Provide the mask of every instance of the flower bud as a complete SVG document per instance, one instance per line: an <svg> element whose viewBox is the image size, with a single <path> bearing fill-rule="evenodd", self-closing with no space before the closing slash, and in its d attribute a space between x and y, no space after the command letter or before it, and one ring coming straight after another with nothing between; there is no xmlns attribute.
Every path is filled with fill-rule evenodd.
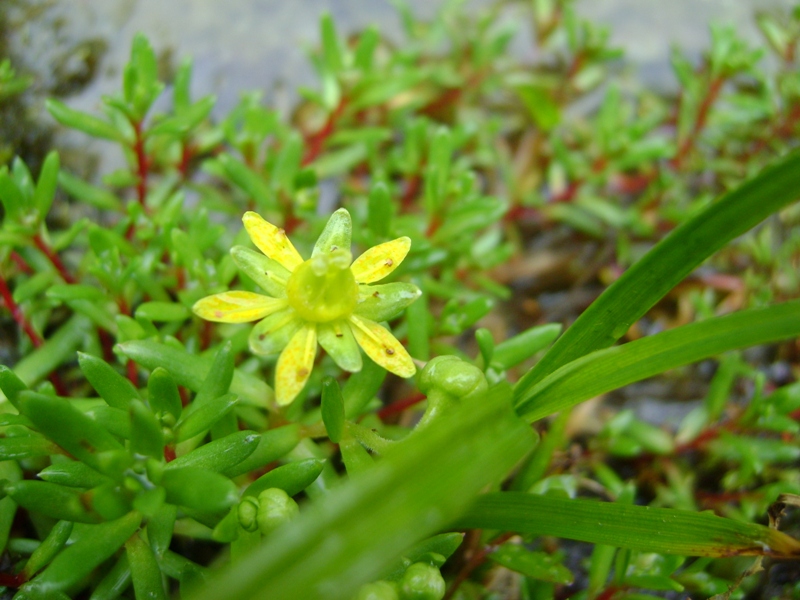
<svg viewBox="0 0 800 600"><path fill-rule="evenodd" d="M258 512L258 501L254 498L250 496L243 499L238 508L238 520L242 528L249 532L255 532L258 528L258 522L257 518Z"/></svg>
<svg viewBox="0 0 800 600"><path fill-rule="evenodd" d="M382 580L365 584L360 588L354 600L398 600L398 593L395 585L387 581Z"/></svg>
<svg viewBox="0 0 800 600"><path fill-rule="evenodd" d="M261 492L258 497L258 503L257 524L262 534L267 535L283 524L296 516L299 512L299 508L296 502L283 490L279 488L270 488Z"/></svg>
<svg viewBox="0 0 800 600"><path fill-rule="evenodd" d="M401 581L401 587L404 600L441 600L445 594L446 588L445 582L437 568L422 562L417 562L408 567Z"/></svg>

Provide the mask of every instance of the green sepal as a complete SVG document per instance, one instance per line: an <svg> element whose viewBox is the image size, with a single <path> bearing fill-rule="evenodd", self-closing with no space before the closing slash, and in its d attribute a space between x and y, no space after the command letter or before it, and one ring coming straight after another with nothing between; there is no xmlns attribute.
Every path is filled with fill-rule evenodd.
<svg viewBox="0 0 800 600"><path fill-rule="evenodd" d="M321 413L323 422L330 440L335 443L339 443L341 439L345 424L345 414L343 397L338 382L333 378L329 376L324 378L322 383L321 406Z"/></svg>
<svg viewBox="0 0 800 600"><path fill-rule="evenodd" d="M246 247L237 245L230 250L230 254L235 264L243 273L249 277L269 295L276 298L286 297L286 283L290 276L290 272L278 262L260 253Z"/></svg>
<svg viewBox="0 0 800 600"><path fill-rule="evenodd" d="M127 410L132 399L139 399L138 391L130 381L121 375L112 367L102 359L78 351L78 359L79 365L84 374L93 387L110 407Z"/></svg>
<svg viewBox="0 0 800 600"><path fill-rule="evenodd" d="M156 419L151 410L138 400L133 400L130 405L129 411L131 422L131 450L136 453L157 458L163 457L164 439L160 424Z"/></svg>
<svg viewBox="0 0 800 600"><path fill-rule="evenodd" d="M170 470L189 467L204 469L218 473L225 473L246 459L258 447L260 435L252 431L240 431L200 446L187 454L177 458L166 466L165 472Z"/></svg>
<svg viewBox="0 0 800 600"><path fill-rule="evenodd" d="M99 514L87 508L81 492L74 489L43 481L29 480L25 480L7 484L4 489L7 495L23 508L52 518L84 523L97 523L102 520Z"/></svg>
<svg viewBox="0 0 800 600"><path fill-rule="evenodd" d="M230 479L218 473L201 468L191 467L171 468L165 469L160 484L166 491L166 498L167 502L199 511L203 513L215 514L228 509L239 501L237 488Z"/></svg>
<svg viewBox="0 0 800 600"><path fill-rule="evenodd" d="M19 396L19 410L32 421L42 433L78 459L102 471L102 467L98 458L98 452L124 450L111 433L66 401L32 392L22 392Z"/></svg>
<svg viewBox="0 0 800 600"><path fill-rule="evenodd" d="M359 299L355 314L377 322L387 321L395 318L408 306L421 296L422 292L415 284L402 282L396 282L387 284L359 286Z"/></svg>
<svg viewBox="0 0 800 600"><path fill-rule="evenodd" d="M156 367L152 372L148 380L149 403L154 412L159 413L159 412L168 413L174 417L176 421L180 419L182 410L182 405L177 385L168 371L162 367Z"/></svg>
<svg viewBox="0 0 800 600"><path fill-rule="evenodd" d="M352 227L352 220L348 211L344 208L340 208L333 213L330 217L319 237L313 249L312 256L320 254L328 254L337 249L343 249L350 253L351 249Z"/></svg>
<svg viewBox="0 0 800 600"><path fill-rule="evenodd" d="M137 512L132 512L117 520L88 527L81 528L79 535L75 535L76 541L56 556L47 568L31 581L22 587L21 591L31 590L46 593L53 593L69 589L78 584L98 566L112 556L138 528L142 518Z"/></svg>
<svg viewBox="0 0 800 600"><path fill-rule="evenodd" d="M252 330L249 337L249 347L253 353L265 356L275 354L283 350L293 335L302 327L302 321L296 317L293 309L286 309L277 312L261 320Z"/></svg>
<svg viewBox="0 0 800 600"><path fill-rule="evenodd" d="M150 546L142 539L140 535L136 534L126 541L125 546L133 585L136 597L151 600L166 600L162 575L157 561Z"/></svg>
<svg viewBox="0 0 800 600"><path fill-rule="evenodd" d="M359 372L363 365L360 347L356 341L349 324L346 320L340 320L327 323L318 323L317 328L317 340L319 344L331 357L341 369L351 372Z"/></svg>
<svg viewBox="0 0 800 600"><path fill-rule="evenodd" d="M297 446L301 438L299 425L291 424L266 431L260 435L257 446L250 455L236 465L221 472L229 477L234 477L257 470L274 461L283 457Z"/></svg>
<svg viewBox="0 0 800 600"><path fill-rule="evenodd" d="M184 416L175 426L176 441L181 442L200 434L204 434L221 419L232 411L239 401L237 395L228 393L204 404L189 414Z"/></svg>
<svg viewBox="0 0 800 600"><path fill-rule="evenodd" d="M63 549L73 530L73 522L62 520L55 524L48 535L31 555L22 572L24 580L29 580L44 567Z"/></svg>
<svg viewBox="0 0 800 600"><path fill-rule="evenodd" d="M64 486L87 489L94 488L105 484L112 483L113 480L80 461L59 461L47 467L38 473L38 477L43 480L52 483Z"/></svg>
<svg viewBox="0 0 800 600"><path fill-rule="evenodd" d="M298 494L315 481L322 471L325 461L310 458L288 463L272 470L260 477L245 489L243 496L258 496L260 492L270 488L279 488L283 490L290 496Z"/></svg>

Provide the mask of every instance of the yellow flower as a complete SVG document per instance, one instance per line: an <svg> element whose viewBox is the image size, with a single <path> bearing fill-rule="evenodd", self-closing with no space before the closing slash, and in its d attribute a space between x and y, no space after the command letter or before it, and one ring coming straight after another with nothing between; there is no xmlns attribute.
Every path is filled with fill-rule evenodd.
<svg viewBox="0 0 800 600"><path fill-rule="evenodd" d="M275 381L276 402L281 405L290 404L303 388L312 371L318 342L342 369L356 373L362 366L361 347L372 360L389 371L405 378L413 376L416 370L411 357L390 331L378 323L394 317L420 295L420 290L412 284L399 282L380 285L367 285L381 280L397 268L410 250L410 238L403 237L371 248L351 263L352 221L346 209L339 209L331 217L315 245L311 258L304 261L284 232L253 212L244 214L243 223L252 241L263 255L239 245L230 251L238 267L261 287L269 296L243 291L230 291L202 298L193 306L194 313L207 320L229 323L239 323L259 320L249 338L250 348L255 354L267 355L279 352Z"/></svg>

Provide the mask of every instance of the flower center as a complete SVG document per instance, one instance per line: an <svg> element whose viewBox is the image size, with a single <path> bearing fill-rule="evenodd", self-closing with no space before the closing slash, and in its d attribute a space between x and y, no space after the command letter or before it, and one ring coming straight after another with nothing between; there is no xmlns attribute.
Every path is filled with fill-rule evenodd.
<svg viewBox="0 0 800 600"><path fill-rule="evenodd" d="M358 286L349 267L352 257L349 251L342 249L337 249L328 254L319 254L304 262L293 270L287 284L287 297L290 305L303 320L315 322L329 322L352 314L358 302Z"/></svg>

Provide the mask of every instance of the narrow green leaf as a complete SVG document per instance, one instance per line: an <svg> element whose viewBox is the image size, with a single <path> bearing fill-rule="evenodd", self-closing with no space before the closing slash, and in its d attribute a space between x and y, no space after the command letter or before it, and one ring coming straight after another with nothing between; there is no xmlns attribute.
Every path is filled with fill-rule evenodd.
<svg viewBox="0 0 800 600"><path fill-rule="evenodd" d="M375 465L370 476L354 480L331 491L320 502L308 504L290 527L274 532L267 542L219 575L192 598L196 600L209 600L227 596L245 600L263 597L265 593L281 599L323 597L331 600L350 598L361 584L379 577L410 546L445 526L461 513L477 492L488 484L499 481L533 444L530 428L515 418L509 406L509 389L500 385L474 402L467 403L440 421L439 425L413 434Z"/></svg>
<svg viewBox="0 0 800 600"><path fill-rule="evenodd" d="M95 587L89 600L115 600L121 596L130 585L131 579L131 573L126 554L122 554L117 560L114 565Z"/></svg>
<svg viewBox="0 0 800 600"><path fill-rule="evenodd" d="M47 536L33 553L30 557L23 570L24 578L26 580L30 579L43 568L63 549L73 530L73 523L69 521L59 521L51 530Z"/></svg>
<svg viewBox="0 0 800 600"><path fill-rule="evenodd" d="M157 412L162 412L171 414L176 420L180 419L182 410L182 405L178 388L174 380L168 371L162 367L157 367L152 372L148 380L148 384L149 402L152 409Z"/></svg>
<svg viewBox="0 0 800 600"><path fill-rule="evenodd" d="M156 322L164 322L183 321L189 318L191 314L188 308L181 304L170 302L161 302L154 301L143 303L136 308L135 315L138 318L144 318Z"/></svg>
<svg viewBox="0 0 800 600"><path fill-rule="evenodd" d="M155 557L150 547L137 533L125 542L125 546L133 585L136 597L151 600L166 600L167 597L164 590L162 575Z"/></svg>
<svg viewBox="0 0 800 600"><path fill-rule="evenodd" d="M260 477L246 488L243 496L257 496L260 492L270 488L279 488L283 490L290 496L298 494L311 484L320 474L324 466L324 461L311 458L288 463L272 470Z"/></svg>
<svg viewBox="0 0 800 600"><path fill-rule="evenodd" d="M55 195L60 165L59 154L55 151L50 151L46 157L43 163L36 186L32 201L33 206L38 212L40 219L44 219L48 213L53 202Z"/></svg>
<svg viewBox="0 0 800 600"><path fill-rule="evenodd" d="M517 399L527 396L534 385L550 373L587 353L610 346L627 332L630 326L703 261L726 244L797 198L800 193L800 151L794 151L747 182L718 200L684 223L650 250L645 256L630 268L593 303L573 324L535 367L516 384L515 395Z"/></svg>
<svg viewBox="0 0 800 600"><path fill-rule="evenodd" d="M75 176L65 171L61 171L58 176L59 185L71 196L96 208L113 211L121 211L122 207L122 203L118 197L105 189L94 186Z"/></svg>
<svg viewBox="0 0 800 600"><path fill-rule="evenodd" d="M553 323L531 328L496 345L494 351L492 361L501 368L506 370L524 361L545 348L558 337L562 329L561 324Z"/></svg>
<svg viewBox="0 0 800 600"><path fill-rule="evenodd" d="M56 99L51 98L46 101L46 108L55 119L62 125L82 131L90 136L107 139L114 141L124 141L124 136L114 125L91 115L71 108Z"/></svg>
<svg viewBox="0 0 800 600"><path fill-rule="evenodd" d="M290 424L266 431L259 436L258 444L249 456L234 466L221 472L229 477L235 477L261 468L270 463L283 457L296 447L300 441L300 427L296 424Z"/></svg>
<svg viewBox="0 0 800 600"><path fill-rule="evenodd" d="M122 450L124 449L107 430L77 409L70 403L64 400L31 392L22 392L19 396L20 411L30 419L43 434L77 458L102 471L102 465L97 454L107 451Z"/></svg>
<svg viewBox="0 0 800 600"><path fill-rule="evenodd" d="M164 437L159 423L149 408L138 400L133 400L130 405L129 410L131 421L131 450L135 453L159 459L163 458L164 442Z"/></svg>
<svg viewBox="0 0 800 600"><path fill-rule="evenodd" d="M760 525L719 517L709 512L696 513L690 511L584 500L574 500L516 492L501 492L482 495L453 526L460 528L492 529L551 536L649 552L687 556L703 556L764 555L785 558L800 557L800 542L779 531Z"/></svg>
<svg viewBox="0 0 800 600"><path fill-rule="evenodd" d="M52 483L64 486L88 489L97 487L114 482L110 479L82 462L76 461L60 461L47 467L38 473L38 477L43 480Z"/></svg>
<svg viewBox="0 0 800 600"><path fill-rule="evenodd" d="M17 510L17 505L10 497L5 497L0 500L0 552L4 552L8 544L11 529ZM19 464L15 461L0 462L0 479L4 479L12 482L16 482L22 479L23 474Z"/></svg>
<svg viewBox="0 0 800 600"><path fill-rule="evenodd" d="M341 391L338 383L333 377L326 377L322 383L321 413L323 422L330 440L335 443L339 443L344 429L345 421L345 409Z"/></svg>
<svg viewBox="0 0 800 600"><path fill-rule="evenodd" d="M82 492L74 489L43 481L29 480L24 480L8 484L4 488L7 495L25 509L53 518L83 523L96 523L101 520L100 516L86 507L81 496Z"/></svg>
<svg viewBox="0 0 800 600"><path fill-rule="evenodd" d="M138 391L130 381L121 375L111 366L103 360L88 354L78 352L78 360L80 368L92 386L106 402L111 407L123 410L127 410L132 400L139 399Z"/></svg>
<svg viewBox="0 0 800 600"><path fill-rule="evenodd" d="M212 357L202 357L150 340L133 340L117 345L117 349L143 367L150 370L160 367L167 369L178 384L186 387L195 392L200 392L213 361ZM229 391L238 395L244 403L267 408L273 395L272 390L259 378L235 369Z"/></svg>
<svg viewBox="0 0 800 600"><path fill-rule="evenodd" d="M182 456L177 458L168 464L165 470L192 467L200 468L219 473L224 473L234 468L254 452L258 445L260 436L252 431L241 431L213 441L203 445Z"/></svg>
<svg viewBox="0 0 800 600"><path fill-rule="evenodd" d="M516 404L518 412L531 422L598 395L668 370L734 349L768 343L800 335L800 301L792 301L770 307L751 309L721 317L712 318L646 337L624 345L597 351L570 362L528 389L524 394L518 394Z"/></svg>
<svg viewBox="0 0 800 600"><path fill-rule="evenodd" d="M14 371L17 375L26 385L31 386L39 382L46 377L63 363L74 359L75 352L85 337L87 331L91 331L91 322L84 317L76 315L71 318L46 340L44 344L20 360L14 367Z"/></svg>
<svg viewBox="0 0 800 600"><path fill-rule="evenodd" d="M166 499L169 503L200 511L204 513L215 514L228 509L239 501L239 496L235 484L229 479L215 472L201 468L191 467L165 469L160 483L166 491Z"/></svg>
<svg viewBox="0 0 800 600"><path fill-rule="evenodd" d="M238 403L238 397L234 394L225 394L220 397L204 404L183 418L175 427L176 441L180 442L205 433L222 418L231 412Z"/></svg>
<svg viewBox="0 0 800 600"><path fill-rule="evenodd" d="M541 581L547 581L562 584L570 584L574 580L571 571L560 563L556 558L545 552L533 552L520 545L507 543L488 555L491 561L531 578Z"/></svg>
<svg viewBox="0 0 800 600"><path fill-rule="evenodd" d="M78 584L98 566L114 554L138 528L142 517L134 511L118 520L83 528L76 541L60 553L46 569L22 588L22 590L31 589L46 593L66 590Z"/></svg>
<svg viewBox="0 0 800 600"><path fill-rule="evenodd" d="M0 461L13 460L17 460L39 456L45 456L63 453L59 447L46 439L38 436L29 436L24 437L8 437L0 438Z"/></svg>

